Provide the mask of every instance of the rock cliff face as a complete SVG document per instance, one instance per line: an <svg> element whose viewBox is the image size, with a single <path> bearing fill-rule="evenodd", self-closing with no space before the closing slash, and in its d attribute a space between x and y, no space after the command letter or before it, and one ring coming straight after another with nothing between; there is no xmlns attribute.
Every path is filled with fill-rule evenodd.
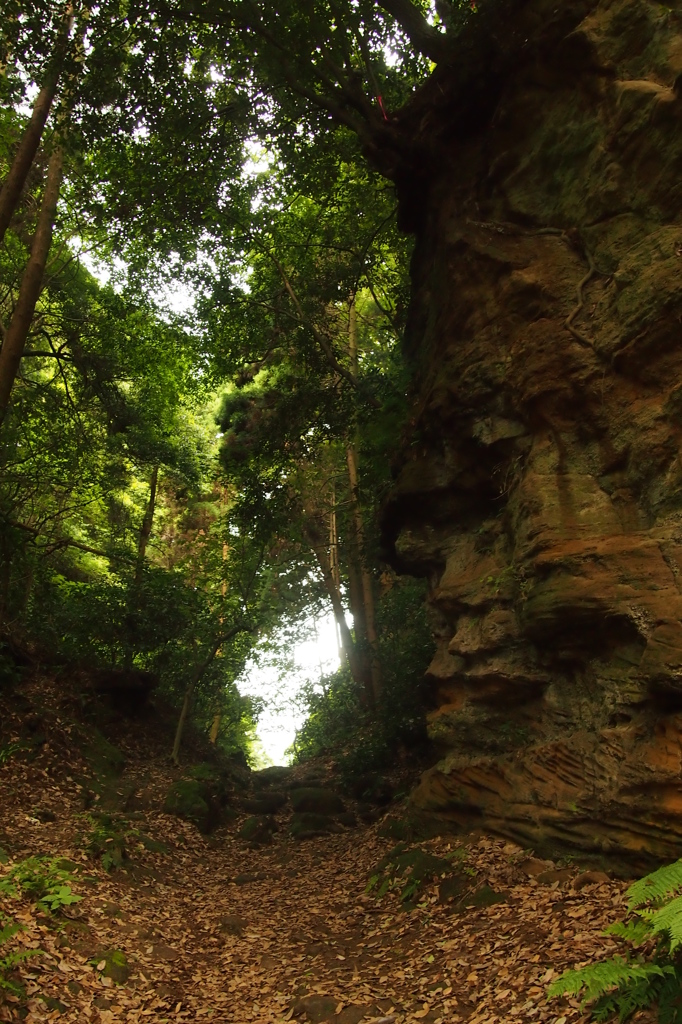
<svg viewBox="0 0 682 1024"><path fill-rule="evenodd" d="M633 868L682 855L682 176L682 12L645 0L605 0L587 6L585 19L549 49L529 47L504 85L494 116L472 139L453 141L431 186L413 264L414 292L409 340L420 381L413 422L384 526L400 571L429 576L438 652L428 672L432 693L429 732L443 755L413 796L417 807L463 826L486 828L548 853L573 849Z"/></svg>

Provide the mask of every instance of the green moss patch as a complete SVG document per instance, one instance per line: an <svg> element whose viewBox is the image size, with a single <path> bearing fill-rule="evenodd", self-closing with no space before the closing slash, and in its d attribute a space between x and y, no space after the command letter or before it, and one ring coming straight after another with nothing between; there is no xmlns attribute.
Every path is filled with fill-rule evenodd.
<svg viewBox="0 0 682 1024"><path fill-rule="evenodd" d="M219 816L211 798L206 783L198 780L185 780L176 781L171 787L166 797L163 808L165 812L194 823L202 834L208 834L216 824Z"/></svg>
<svg viewBox="0 0 682 1024"><path fill-rule="evenodd" d="M398 843L377 866L371 874L366 889L366 893L374 893L377 898L381 898L389 891L397 891L401 902L416 899L428 885L440 879L448 879L454 876L467 880L467 870L463 868L461 855L446 859L434 855L417 847L410 848L404 843Z"/></svg>
<svg viewBox="0 0 682 1024"><path fill-rule="evenodd" d="M272 833L278 829L276 820L270 816L266 815L256 815L247 819L242 826L239 832L240 837L253 845L267 845L272 842Z"/></svg>
<svg viewBox="0 0 682 1024"><path fill-rule="evenodd" d="M344 812L345 807L340 797L333 791L321 788L299 788L291 791L290 798L295 813L308 812L320 815L332 815Z"/></svg>
<svg viewBox="0 0 682 1024"><path fill-rule="evenodd" d="M118 747L106 740L104 736L94 728L89 734L82 753L90 763L96 775L103 779L120 776L125 766L125 757Z"/></svg>
<svg viewBox="0 0 682 1024"><path fill-rule="evenodd" d="M254 814L273 814L280 810L287 803L287 795L281 792L274 790L270 790L264 792L253 798L243 800L242 805L244 809Z"/></svg>
<svg viewBox="0 0 682 1024"><path fill-rule="evenodd" d="M343 831L342 827L327 815L310 812L296 812L292 817L289 827L289 834L294 838L299 840L338 831Z"/></svg>
<svg viewBox="0 0 682 1024"><path fill-rule="evenodd" d="M271 786L285 786L292 780L293 769L286 766L272 766L253 773L252 779L254 787L258 789L267 788Z"/></svg>
<svg viewBox="0 0 682 1024"><path fill-rule="evenodd" d="M503 893L499 893L494 890L488 885L484 884L458 902L454 909L456 913L461 913L467 910L474 909L480 909L500 903L507 902L507 895Z"/></svg>
<svg viewBox="0 0 682 1024"><path fill-rule="evenodd" d="M128 963L126 955L119 949L112 949L102 953L96 964L103 976L109 978L117 984L125 984L130 976L131 969Z"/></svg>

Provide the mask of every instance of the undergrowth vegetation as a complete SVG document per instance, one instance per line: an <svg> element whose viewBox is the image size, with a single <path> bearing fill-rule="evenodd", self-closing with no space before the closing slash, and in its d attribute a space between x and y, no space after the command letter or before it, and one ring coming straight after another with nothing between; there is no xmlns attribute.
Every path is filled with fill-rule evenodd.
<svg viewBox="0 0 682 1024"><path fill-rule="evenodd" d="M475 871L465 868L462 863L466 856L465 851L460 848L443 858L417 847L409 848L406 843L402 842L395 846L377 866L369 878L365 892L380 899L389 892L396 892L401 903L416 900L427 885L437 879L443 879L455 873L464 873L467 877L475 876Z"/></svg>
<svg viewBox="0 0 682 1024"><path fill-rule="evenodd" d="M70 883L73 874L63 866L63 861L45 856L35 856L24 859L15 864L0 881L0 894L15 898L25 894L33 901L54 912L81 901L82 897L72 892Z"/></svg>
<svg viewBox="0 0 682 1024"><path fill-rule="evenodd" d="M657 870L634 883L626 892L628 918L611 926L606 932L625 940L632 948L626 957L618 956L602 962L566 972L549 987L548 996L583 996L583 1006L590 1005L594 1021L608 1021L616 1015L619 1021L626 1021L636 1011L657 1003L659 1021L663 1024L680 1024L682 1020L682 859Z"/></svg>
<svg viewBox="0 0 682 1024"><path fill-rule="evenodd" d="M4 990L16 996L22 993L22 987L11 978L11 973L22 962L28 958L36 955L39 951L31 949L4 951L3 949L22 929L20 925L0 913L0 990Z"/></svg>

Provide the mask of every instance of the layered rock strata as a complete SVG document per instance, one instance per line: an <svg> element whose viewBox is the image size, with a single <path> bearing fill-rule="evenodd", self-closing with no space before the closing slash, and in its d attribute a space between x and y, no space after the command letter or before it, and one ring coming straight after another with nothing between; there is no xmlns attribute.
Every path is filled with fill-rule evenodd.
<svg viewBox="0 0 682 1024"><path fill-rule="evenodd" d="M429 577L438 650L428 673L432 699L428 729L443 758L423 779L413 799L418 808L465 828L482 827L543 851L576 850L634 868L682 855L682 192L682 11L643 0L602 0L552 48L529 47L504 85L492 119L466 140L454 138L431 185L413 264L414 291L409 339L420 387L411 430L383 525L399 570Z"/></svg>

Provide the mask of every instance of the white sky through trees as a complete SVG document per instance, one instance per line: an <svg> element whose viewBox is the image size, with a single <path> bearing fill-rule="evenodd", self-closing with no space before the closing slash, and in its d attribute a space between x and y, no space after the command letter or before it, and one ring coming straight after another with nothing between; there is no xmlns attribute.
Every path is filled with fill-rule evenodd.
<svg viewBox="0 0 682 1024"><path fill-rule="evenodd" d="M309 637L289 646L287 637L281 636L282 647L275 636L272 650L258 655L258 661L250 659L237 682L240 693L264 699L265 707L259 719L257 732L266 758L273 764L287 764L286 752L293 742L297 730L305 721L305 713L296 700L306 682L317 683L322 676L336 670L339 664L336 628L333 615L329 613L327 617L307 620L304 628Z"/></svg>

